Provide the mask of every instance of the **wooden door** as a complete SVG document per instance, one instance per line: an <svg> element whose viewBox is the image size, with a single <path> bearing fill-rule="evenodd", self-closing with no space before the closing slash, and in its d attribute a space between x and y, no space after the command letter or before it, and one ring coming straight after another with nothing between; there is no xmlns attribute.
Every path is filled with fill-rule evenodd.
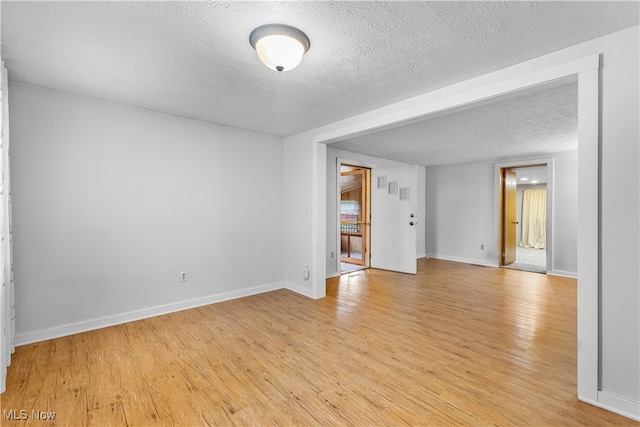
<svg viewBox="0 0 640 427"><path fill-rule="evenodd" d="M518 223L516 216L517 184L516 173L508 169L502 169L502 197L503 201L502 224L503 236L501 265L507 265L516 261L516 228Z"/></svg>

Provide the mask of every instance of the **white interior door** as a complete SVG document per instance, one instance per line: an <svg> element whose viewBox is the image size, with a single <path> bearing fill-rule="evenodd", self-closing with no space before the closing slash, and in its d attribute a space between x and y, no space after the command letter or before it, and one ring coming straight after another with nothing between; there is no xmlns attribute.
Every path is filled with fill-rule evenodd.
<svg viewBox="0 0 640 427"><path fill-rule="evenodd" d="M371 197L371 267L413 274L417 273L417 222L422 219L417 218L417 165L389 168L372 168Z"/></svg>

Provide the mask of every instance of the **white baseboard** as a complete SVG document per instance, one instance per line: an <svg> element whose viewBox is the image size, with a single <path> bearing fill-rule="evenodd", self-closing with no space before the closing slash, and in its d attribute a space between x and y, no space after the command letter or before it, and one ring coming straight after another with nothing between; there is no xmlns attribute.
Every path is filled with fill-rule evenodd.
<svg viewBox="0 0 640 427"><path fill-rule="evenodd" d="M603 391L598 391L597 397L598 401L595 405L640 422L640 403L631 401L616 395Z"/></svg>
<svg viewBox="0 0 640 427"><path fill-rule="evenodd" d="M284 288L284 282L278 282L270 284L228 292L213 295L129 312L50 328L36 331L17 334L15 335L16 346L29 344L47 340L80 333L102 328L170 313L220 302L258 294Z"/></svg>
<svg viewBox="0 0 640 427"><path fill-rule="evenodd" d="M428 257L429 256L425 253L420 253L418 254L417 255L417 259L424 258Z"/></svg>
<svg viewBox="0 0 640 427"><path fill-rule="evenodd" d="M577 395L579 400L621 415L640 422L640 403L632 401L604 391L597 391L597 401Z"/></svg>
<svg viewBox="0 0 640 427"><path fill-rule="evenodd" d="M551 270L546 272L547 275L557 276L577 279L577 273L572 272L568 272L556 270Z"/></svg>
<svg viewBox="0 0 640 427"><path fill-rule="evenodd" d="M291 282L286 281L284 285L285 288L302 295L313 299L317 299L313 294L311 288L307 287Z"/></svg>
<svg viewBox="0 0 640 427"><path fill-rule="evenodd" d="M498 267L497 262L489 262L485 260L466 258L462 257L458 257L443 255L429 253L426 257L431 258L444 260L464 263L484 266L489 267Z"/></svg>
<svg viewBox="0 0 640 427"><path fill-rule="evenodd" d="M335 272L331 273L327 273L326 276L327 280L329 278L339 277L341 274L341 272Z"/></svg>

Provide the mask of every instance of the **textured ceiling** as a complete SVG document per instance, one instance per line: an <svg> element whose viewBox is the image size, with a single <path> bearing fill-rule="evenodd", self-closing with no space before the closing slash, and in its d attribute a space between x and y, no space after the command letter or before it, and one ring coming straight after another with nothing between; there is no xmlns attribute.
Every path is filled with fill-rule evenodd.
<svg viewBox="0 0 640 427"><path fill-rule="evenodd" d="M9 71L10 79L181 116L279 136L292 135L539 56L638 24L638 2L211 2L1 2L2 21L2 56ZM298 68L280 75L261 65L249 43L248 36L256 26L273 22L294 25L308 33L312 46Z"/></svg>
<svg viewBox="0 0 640 427"><path fill-rule="evenodd" d="M578 149L578 83L571 82L566 84L541 87L517 96L510 95L481 104L403 126L334 143L331 147L409 163L428 166L539 155Z"/></svg>

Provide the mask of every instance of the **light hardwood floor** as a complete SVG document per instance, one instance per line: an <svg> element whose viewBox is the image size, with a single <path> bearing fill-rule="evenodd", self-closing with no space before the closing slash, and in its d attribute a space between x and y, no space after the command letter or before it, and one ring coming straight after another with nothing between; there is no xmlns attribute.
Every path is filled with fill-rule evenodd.
<svg viewBox="0 0 640 427"><path fill-rule="evenodd" d="M1 397L2 412L28 410L29 420L1 422L3 426L242 425L324 426L341 425L639 425L631 420L576 400L576 280L496 268L489 268L436 260L420 260L417 277L377 270L362 271L327 280L327 298L313 301L285 289L17 348L9 373L7 390ZM36 421L31 410L57 413L54 421Z"/></svg>

